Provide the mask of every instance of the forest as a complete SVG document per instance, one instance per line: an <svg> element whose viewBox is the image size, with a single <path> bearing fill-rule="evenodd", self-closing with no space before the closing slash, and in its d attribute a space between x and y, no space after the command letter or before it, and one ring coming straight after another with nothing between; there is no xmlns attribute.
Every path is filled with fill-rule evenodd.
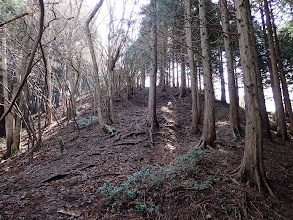
<svg viewBox="0 0 293 220"><path fill-rule="evenodd" d="M293 219L293 6L292 0L76 0L0 0L0 208L0 219L227 219L273 219L288 220Z"/></svg>

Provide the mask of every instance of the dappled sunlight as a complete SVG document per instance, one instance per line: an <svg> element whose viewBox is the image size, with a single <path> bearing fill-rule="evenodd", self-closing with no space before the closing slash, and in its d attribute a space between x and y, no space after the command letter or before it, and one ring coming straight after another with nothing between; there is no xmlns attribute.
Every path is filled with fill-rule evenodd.
<svg viewBox="0 0 293 220"><path fill-rule="evenodd" d="M163 112L169 113L173 113L173 109L172 111L169 107L165 106L162 106L161 109Z"/></svg>
<svg viewBox="0 0 293 220"><path fill-rule="evenodd" d="M165 148L171 151L171 152L177 149L176 148L176 147L170 143L167 143L165 146Z"/></svg>
<svg viewBox="0 0 293 220"><path fill-rule="evenodd" d="M229 121L219 121L215 123L217 124L216 125L219 127L228 126L229 125Z"/></svg>

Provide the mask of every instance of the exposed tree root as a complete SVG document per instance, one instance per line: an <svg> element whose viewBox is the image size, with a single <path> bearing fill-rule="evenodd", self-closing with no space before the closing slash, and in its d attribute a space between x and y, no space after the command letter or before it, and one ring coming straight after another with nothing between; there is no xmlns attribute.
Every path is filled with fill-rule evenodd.
<svg viewBox="0 0 293 220"><path fill-rule="evenodd" d="M255 182L252 182L248 177L249 174L246 171L244 167L241 162L241 164L235 170L230 173L233 174L237 176L237 177L242 183L251 185L253 188L253 186L257 187L259 193L263 194L266 192L270 193L268 194L274 198L276 198L276 197L272 189L269 185L267 179L265 175L262 171L258 169L254 169L254 178Z"/></svg>

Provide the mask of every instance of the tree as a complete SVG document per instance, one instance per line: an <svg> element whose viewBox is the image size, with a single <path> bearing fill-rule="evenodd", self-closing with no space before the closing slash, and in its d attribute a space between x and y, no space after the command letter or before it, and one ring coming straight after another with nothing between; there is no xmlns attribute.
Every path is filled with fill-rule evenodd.
<svg viewBox="0 0 293 220"><path fill-rule="evenodd" d="M267 48L270 52L270 57L272 68L272 77L274 77L270 80L273 82L272 85L274 99L275 103L276 111L276 118L278 128L277 132L283 139L287 140L288 138L286 126L286 123L282 99L280 84L279 75L277 65L277 59L274 44L272 26L271 22L271 18L267 0L264 0L264 6L266 17L266 23L268 32L267 37L268 35L268 40L269 48Z"/></svg>
<svg viewBox="0 0 293 220"><path fill-rule="evenodd" d="M180 56L181 72L181 80L179 90L179 97L181 97L181 98L186 96L186 73L185 56L185 46L183 45L181 45L180 50Z"/></svg>
<svg viewBox="0 0 293 220"><path fill-rule="evenodd" d="M24 73L21 81L18 88L15 92L13 98L7 107L7 108L0 118L0 121L4 119L8 114L10 114L21 92L22 91L28 77L31 72L33 65L34 58L39 44L41 40L43 34L44 14L44 5L43 0L39 0L40 11L38 32L31 50L29 58L26 66L25 67ZM7 147L7 154L3 157L7 157L6 158L11 156L11 147L9 150ZM38 143L42 142L39 138ZM33 143L33 149L34 147L34 141Z"/></svg>
<svg viewBox="0 0 293 220"><path fill-rule="evenodd" d="M209 45L208 38L207 18L206 7L206 0L199 0L199 7L200 29L201 41L202 57L202 61L204 76L205 91L204 114L204 120L202 138L201 144L204 148L207 145L213 146L216 138L215 123L215 101L212 79L211 62Z"/></svg>
<svg viewBox="0 0 293 220"><path fill-rule="evenodd" d="M225 54L226 54L228 79L228 87L230 103L229 119L231 130L232 128L232 133L235 137L239 137L243 135L242 134L239 123L239 115L238 108L239 108L237 100L237 95L235 81L233 58L231 43L231 39L229 25L229 12L227 6L227 1L225 0L220 0L221 16L222 25L224 38Z"/></svg>
<svg viewBox="0 0 293 220"><path fill-rule="evenodd" d="M4 108L5 113L9 110L9 95L8 78L7 59L7 45L6 36L3 36L2 39L3 50L2 57L1 56L2 61L1 66L2 66L3 86ZM10 113L9 112L5 118L5 126L6 148L6 152L3 158L4 159L5 159L9 158L12 154L13 134L14 127L14 123L13 112Z"/></svg>
<svg viewBox="0 0 293 220"><path fill-rule="evenodd" d="M197 133L198 131L198 109L197 105L198 103L197 96L198 91L197 82L196 65L195 67L192 39L192 27L191 23L192 19L191 12L191 2L190 0L186 0L185 3L185 9L186 17L185 19L186 39L188 56L190 72L191 72L191 85L192 105L192 115L191 132L193 133ZM173 66L173 72L174 70L174 64Z"/></svg>
<svg viewBox="0 0 293 220"><path fill-rule="evenodd" d="M96 5L86 20L85 25L86 32L87 36L87 39L90 50L91 57L93 65L95 82L97 107L98 114L100 127L105 131L107 131L107 130L103 117L102 113L101 100L101 91L99 77L99 72L95 54L93 43L91 37L89 26L89 24L95 15L102 5L103 4L103 0L100 0Z"/></svg>
<svg viewBox="0 0 293 220"><path fill-rule="evenodd" d="M263 159L263 139L261 125L260 109L258 97L257 81L256 77L257 73L254 56L254 52L255 48L251 39L251 34L255 34L251 30L248 24L252 23L250 13L250 6L248 0L236 0L235 5L237 18L239 37L239 45L240 55L244 76L245 98L246 125L245 136L245 143L244 156L238 170L238 175L241 180L246 183L250 183L251 186L256 186L261 193L264 187L269 190L270 194L273 195L272 191L268 184L264 170Z"/></svg>
<svg viewBox="0 0 293 220"><path fill-rule="evenodd" d="M287 82L286 80L284 67L283 60L281 52L279 40L277 30L277 28L274 21L274 16L273 11L271 11L272 23L276 49L277 61L279 69L280 77L282 85L282 89L284 102L285 106L285 111L288 115L289 117L290 125L289 130L291 135L293 135L293 114L292 107L289 94Z"/></svg>
<svg viewBox="0 0 293 220"><path fill-rule="evenodd" d="M156 8L157 0L151 0L151 14L152 12L151 19L152 23L151 32L151 50L150 55L151 53L150 74L150 86L149 90L148 107L148 112L147 123L152 129L158 127L158 123L156 115L156 89L157 69L157 25L156 23L157 19L157 15Z"/></svg>

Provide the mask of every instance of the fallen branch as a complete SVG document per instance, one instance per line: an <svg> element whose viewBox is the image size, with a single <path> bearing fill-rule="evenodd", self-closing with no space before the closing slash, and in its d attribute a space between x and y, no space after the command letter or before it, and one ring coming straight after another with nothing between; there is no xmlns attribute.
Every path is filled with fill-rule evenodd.
<svg viewBox="0 0 293 220"><path fill-rule="evenodd" d="M47 179L43 180L42 183L45 183L50 182L54 180L57 180L62 179L72 173L68 172L67 173L63 173L62 175L62 173L56 174L52 176Z"/></svg>
<svg viewBox="0 0 293 220"><path fill-rule="evenodd" d="M148 139L141 139L143 140L133 141L127 141L114 144L112 146L127 145L135 145L147 140Z"/></svg>
<svg viewBox="0 0 293 220"><path fill-rule="evenodd" d="M118 142L116 141L122 140L131 136L136 135L145 134L145 131L141 131L139 132L132 132L125 135L121 137L119 137L114 140L113 139L113 143Z"/></svg>

